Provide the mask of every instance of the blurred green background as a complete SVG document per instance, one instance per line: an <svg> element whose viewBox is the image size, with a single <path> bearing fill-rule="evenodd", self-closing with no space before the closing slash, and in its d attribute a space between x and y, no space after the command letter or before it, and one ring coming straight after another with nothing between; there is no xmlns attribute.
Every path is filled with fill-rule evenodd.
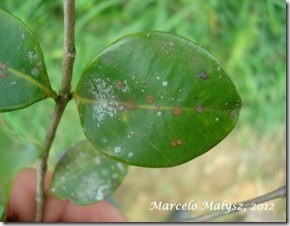
<svg viewBox="0 0 290 226"><path fill-rule="evenodd" d="M176 202L187 202L193 199L197 202L210 201L221 202L226 199L230 201L241 201L270 191L286 183L286 3L282 0L209 0L205 1L197 0L84 0L76 2L76 43L77 53L72 87L74 89L84 66L99 51L113 41L127 34L147 30L157 30L175 33L201 45L215 56L220 61L230 74L241 95L244 104L238 125L230 135L210 152L186 164L168 169L150 169L133 167L116 193L116 198L120 205L121 211L132 221L165 221L170 213L166 211L149 211L151 201ZM48 0L1 0L0 7L12 13L26 23L37 37L43 50L48 72L54 89L58 91L60 87L62 68L63 25L62 1ZM53 100L46 100L25 109L0 115L6 127L33 143L42 143L52 114ZM52 148L50 163L51 169L63 151L73 144L85 138L81 129L75 104L72 100L65 113ZM275 200L275 211L258 211L262 213L250 211L220 220L227 221L286 221L286 200Z"/></svg>

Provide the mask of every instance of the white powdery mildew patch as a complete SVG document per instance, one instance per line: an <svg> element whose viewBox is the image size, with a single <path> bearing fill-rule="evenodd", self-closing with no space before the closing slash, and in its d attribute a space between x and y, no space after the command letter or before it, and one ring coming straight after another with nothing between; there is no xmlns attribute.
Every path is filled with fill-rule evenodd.
<svg viewBox="0 0 290 226"><path fill-rule="evenodd" d="M117 153L121 152L121 147L115 147L114 150L115 153Z"/></svg>
<svg viewBox="0 0 290 226"><path fill-rule="evenodd" d="M122 92L129 92L129 90L130 90L126 79L123 83L124 85L123 89L122 87Z"/></svg>
<svg viewBox="0 0 290 226"><path fill-rule="evenodd" d="M116 96L114 91L114 87L111 82L108 78L103 79L99 78L96 79L92 79L92 82L91 89L88 91L93 94L94 98L97 102L93 107L94 112L93 113L93 119L98 121L97 122L97 128L98 126L99 128L103 121L107 116L111 117L115 117L117 113L117 110L119 105L117 101L116 100Z"/></svg>
<svg viewBox="0 0 290 226"><path fill-rule="evenodd" d="M100 165L101 164L101 160L100 156L96 156L94 159L95 166L96 165Z"/></svg>
<svg viewBox="0 0 290 226"><path fill-rule="evenodd" d="M22 40L24 40L26 36L25 31L22 31L22 35L21 36Z"/></svg>
<svg viewBox="0 0 290 226"><path fill-rule="evenodd" d="M112 178L116 179L120 177L119 176L117 173L114 173L112 176Z"/></svg>
<svg viewBox="0 0 290 226"><path fill-rule="evenodd" d="M39 59L39 58L38 54L34 51L28 51L26 55L29 62L32 63Z"/></svg>
<svg viewBox="0 0 290 226"><path fill-rule="evenodd" d="M163 81L162 84L165 88L168 84L168 82L167 81Z"/></svg>
<svg viewBox="0 0 290 226"><path fill-rule="evenodd" d="M38 76L40 71L38 68L34 68L31 70L31 74L34 76Z"/></svg>
<svg viewBox="0 0 290 226"><path fill-rule="evenodd" d="M76 187L75 192L75 196L80 203L89 203L96 199L95 198L95 197L98 192L98 188L102 186L103 180L97 175L87 175L87 176L83 178L82 182Z"/></svg>
<svg viewBox="0 0 290 226"><path fill-rule="evenodd" d="M125 169L124 165L122 163L118 162L116 165L118 170L120 171L124 171Z"/></svg>
<svg viewBox="0 0 290 226"><path fill-rule="evenodd" d="M107 143L107 140L104 136L102 139L102 143Z"/></svg>
<svg viewBox="0 0 290 226"><path fill-rule="evenodd" d="M111 188L111 184L109 183L107 184L105 184L99 187L98 191L97 189L97 194L95 198L96 202L97 201L104 199L107 194L108 194L108 192Z"/></svg>

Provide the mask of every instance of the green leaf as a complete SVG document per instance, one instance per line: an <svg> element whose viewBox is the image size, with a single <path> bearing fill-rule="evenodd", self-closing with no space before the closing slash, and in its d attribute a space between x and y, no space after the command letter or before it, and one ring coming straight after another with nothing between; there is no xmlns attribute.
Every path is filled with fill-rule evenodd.
<svg viewBox="0 0 290 226"><path fill-rule="evenodd" d="M85 135L101 152L128 164L149 167L167 167L184 163L204 153L224 139L237 123L242 101L228 74L216 59L200 46L193 43L181 37L161 32L142 32L121 38L101 51L86 67L83 72L74 94L78 107L81 122Z"/></svg>
<svg viewBox="0 0 290 226"><path fill-rule="evenodd" d="M4 219L6 210L5 207L5 206L0 203L0 221L1 223Z"/></svg>
<svg viewBox="0 0 290 226"><path fill-rule="evenodd" d="M101 154L94 146L87 141L83 141L68 150L58 163L55 169L52 180L50 192L56 196L63 199L70 199L74 204L82 205L94 203L103 199L114 191L120 184L127 172L128 166L120 162L118 162Z"/></svg>
<svg viewBox="0 0 290 226"><path fill-rule="evenodd" d="M40 148L36 145L23 140L16 135L10 133L4 125L2 125L0 120L0 142L1 146L0 151L0 179L1 177L0 184L0 206L2 205L3 209L8 200L9 195L13 180L17 172L18 172L25 167L29 165L36 160L40 153ZM1 216L1 210L0 213Z"/></svg>
<svg viewBox="0 0 290 226"><path fill-rule="evenodd" d="M0 90L0 112L9 111L26 107L49 96L55 98L56 96L50 85L41 48L37 40L32 33L19 19L0 9Z"/></svg>

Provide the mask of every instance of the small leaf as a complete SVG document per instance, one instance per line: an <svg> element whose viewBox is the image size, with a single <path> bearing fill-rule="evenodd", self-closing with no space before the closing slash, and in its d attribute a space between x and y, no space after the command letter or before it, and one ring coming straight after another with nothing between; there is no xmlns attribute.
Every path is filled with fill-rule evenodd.
<svg viewBox="0 0 290 226"><path fill-rule="evenodd" d="M123 179L127 172L128 166L114 160L105 156L99 152L87 140L79 143L67 151L67 152L58 163L54 172L50 190L52 194L63 199L69 199L76 204L83 205L97 202L109 195L117 188Z"/></svg>
<svg viewBox="0 0 290 226"><path fill-rule="evenodd" d="M1 223L4 219L6 210L5 208L5 205L2 205L0 202L0 221Z"/></svg>
<svg viewBox="0 0 290 226"><path fill-rule="evenodd" d="M167 167L184 163L204 153L209 150L227 136L237 123L240 109L242 105L241 99L229 76L217 60L203 48L183 38L166 33L158 32L142 32L122 38L110 45L98 54L87 66L84 70L75 92L74 97L77 103L81 122L85 134L90 141L103 153L131 165L150 167Z"/></svg>
<svg viewBox="0 0 290 226"><path fill-rule="evenodd" d="M43 56L39 43L32 33L19 19L0 9L0 90L0 112L10 111L28 106L49 96L55 98L56 94L52 89L49 82Z"/></svg>
<svg viewBox="0 0 290 226"><path fill-rule="evenodd" d="M33 144L21 139L17 136L13 134L9 133L9 132L5 126L1 124L1 119L0 121L0 142L1 146L0 151L0 179L1 177L0 184L0 206L3 205L3 209L8 200L8 199L13 181L15 176L20 170L34 162L40 154L40 149L37 145Z"/></svg>

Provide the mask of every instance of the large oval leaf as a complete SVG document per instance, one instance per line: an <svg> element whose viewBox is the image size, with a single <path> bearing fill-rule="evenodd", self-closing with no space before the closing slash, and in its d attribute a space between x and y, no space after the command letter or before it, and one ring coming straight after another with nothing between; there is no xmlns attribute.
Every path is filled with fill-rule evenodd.
<svg viewBox="0 0 290 226"><path fill-rule="evenodd" d="M241 105L241 99L230 78L218 61L210 54L200 46L180 37L171 34L159 32L143 32L124 37L107 47L90 62L84 70L74 95L77 102L81 123L86 136L99 150L107 155L133 165L152 167L167 167L184 163L204 153L221 141L236 126Z"/></svg>
<svg viewBox="0 0 290 226"><path fill-rule="evenodd" d="M0 10L0 91L0 112L13 110L25 107L43 99L49 96L54 97L57 95L52 91L48 78L41 49L37 40L28 28L23 23L13 16L4 11Z"/></svg>
<svg viewBox="0 0 290 226"><path fill-rule="evenodd" d="M53 194L63 199L69 199L76 204L83 205L93 203L102 200L113 192L120 184L126 174L129 166L105 156L98 151L87 140L79 143L67 151L67 152L58 163L54 172L50 192Z"/></svg>

